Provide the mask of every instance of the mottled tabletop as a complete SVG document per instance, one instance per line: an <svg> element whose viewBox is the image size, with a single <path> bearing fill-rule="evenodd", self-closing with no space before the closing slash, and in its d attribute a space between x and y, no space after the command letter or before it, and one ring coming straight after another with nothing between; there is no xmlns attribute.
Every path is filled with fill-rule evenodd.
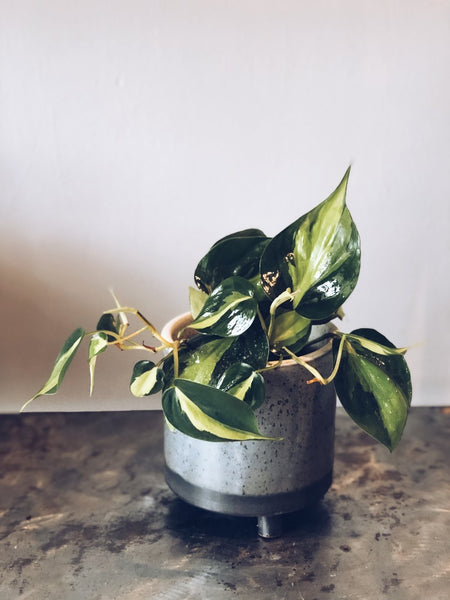
<svg viewBox="0 0 450 600"><path fill-rule="evenodd" d="M338 408L334 484L318 506L285 518L283 537L267 541L257 536L255 519L222 516L189 506L177 498L165 485L162 443L162 415L158 412L34 414L0 416L0 600L26 599L41 600L163 600L225 600L253 598L260 600L379 600L383 598L406 600L448 600L450 596L450 410L443 408L413 408L402 442L392 455L366 435Z"/></svg>

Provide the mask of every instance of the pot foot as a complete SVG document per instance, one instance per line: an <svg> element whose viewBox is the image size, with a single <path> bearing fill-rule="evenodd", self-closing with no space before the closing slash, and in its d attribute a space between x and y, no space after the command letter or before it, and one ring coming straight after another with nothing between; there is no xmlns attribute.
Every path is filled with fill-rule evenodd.
<svg viewBox="0 0 450 600"><path fill-rule="evenodd" d="M258 536L265 538L274 538L282 536L283 526L282 515L276 515L274 516L260 516L257 523L258 529Z"/></svg>

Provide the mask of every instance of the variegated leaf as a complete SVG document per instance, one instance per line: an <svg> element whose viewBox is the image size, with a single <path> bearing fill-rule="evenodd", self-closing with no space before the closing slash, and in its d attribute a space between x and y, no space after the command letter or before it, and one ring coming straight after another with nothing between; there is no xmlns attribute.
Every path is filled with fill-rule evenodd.
<svg viewBox="0 0 450 600"><path fill-rule="evenodd" d="M218 388L231 394L241 400L245 402L254 410L258 408L264 403L265 397L265 385L264 378L249 365L244 363L235 363L228 368L222 375L217 384Z"/></svg>
<svg viewBox="0 0 450 600"><path fill-rule="evenodd" d="M165 416L171 426L191 436L210 441L236 441L269 439L259 432L255 416L249 406L232 395L212 387L181 379L176 379L173 386L164 392L162 402Z"/></svg>
<svg viewBox="0 0 450 600"><path fill-rule="evenodd" d="M35 399L40 396L55 394L59 388L64 378L64 376L82 340L85 335L85 331L81 328L77 328L67 339L57 357L49 378L39 391L21 407L21 412Z"/></svg>
<svg viewBox="0 0 450 600"><path fill-rule="evenodd" d="M146 360L142 360L135 364L130 383L130 391L134 396L139 397L149 396L158 392L163 388L164 382L164 374L161 368L157 367L152 361Z"/></svg>
<svg viewBox="0 0 450 600"><path fill-rule="evenodd" d="M224 337L237 336L243 333L250 327L254 320L257 312L257 304L254 287L245 279L241 277L230 277L217 287L208 298L199 314L189 326L200 332Z"/></svg>
<svg viewBox="0 0 450 600"><path fill-rule="evenodd" d="M370 350L354 338L363 337L388 348L394 348L391 342L374 330L364 329L354 331L345 340L340 366L334 381L337 393L344 408L355 422L368 433L392 451L399 442L406 422L412 395L411 377L404 357L399 354L381 354ZM334 340L333 347L335 356L338 352L339 340Z"/></svg>
<svg viewBox="0 0 450 600"><path fill-rule="evenodd" d="M289 288L294 294L293 304L298 313L311 320L322 320L335 313L352 292L357 282L360 266L360 244L358 232L346 205L346 193L349 171L348 170L337 188L327 199L293 223L274 238L267 246L261 258L261 276L262 284L267 294L274 299Z"/></svg>
<svg viewBox="0 0 450 600"><path fill-rule="evenodd" d="M311 321L295 312L297 311L292 310L278 313L274 320L274 325L271 336L270 343L275 350L280 351L283 347L287 347L294 352L298 352L306 342L309 336L311 329Z"/></svg>

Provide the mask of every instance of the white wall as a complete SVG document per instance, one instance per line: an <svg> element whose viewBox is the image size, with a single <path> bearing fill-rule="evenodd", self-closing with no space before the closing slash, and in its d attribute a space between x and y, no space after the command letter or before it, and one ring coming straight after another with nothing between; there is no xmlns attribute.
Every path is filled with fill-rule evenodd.
<svg viewBox="0 0 450 600"><path fill-rule="evenodd" d="M100 311L113 305L107 289L113 286L122 303L140 307L157 326L187 308L187 290L197 261L215 240L232 231L256 225L271 236L329 194L352 162L348 201L362 237L363 263L359 286L346 305L347 327L374 326L399 345L409 345L416 404L442 404L450 402L448 358L449 305L450 3L445 0L256 1L172 0L87 1L23 0L0 3L0 217L1 319L0 411L14 411L42 384L63 340L77 324L93 329ZM90 401L85 357L79 357L59 396L37 400L33 409L145 408L156 404L131 397L128 391L129 368L138 356L118 353L99 359L97 395Z"/></svg>

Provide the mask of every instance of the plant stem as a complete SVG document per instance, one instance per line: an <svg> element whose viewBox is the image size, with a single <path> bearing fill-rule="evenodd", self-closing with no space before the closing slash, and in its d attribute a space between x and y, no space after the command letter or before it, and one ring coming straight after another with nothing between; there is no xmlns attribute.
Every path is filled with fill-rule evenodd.
<svg viewBox="0 0 450 600"><path fill-rule="evenodd" d="M148 319L137 309L132 307L117 307L117 308L104 311L104 314L122 313L126 313L133 314L143 321L145 323L146 327L156 339L157 339L166 347L173 347L173 343L163 338L161 335Z"/></svg>
<svg viewBox="0 0 450 600"><path fill-rule="evenodd" d="M139 349L144 350L150 351L154 353L160 351L166 347L156 348L151 347L144 344L137 344L134 342L129 342L132 338L147 330L147 327L143 327L136 331L132 333L127 336L123 336L112 331L106 330L98 330L91 332L87 333L86 336L90 336L94 335L98 333L102 333L108 336L114 337L115 341L107 342L107 346L116 346L123 350ZM130 343L129 347L128 345L122 346L123 342L128 342Z"/></svg>
<svg viewBox="0 0 450 600"><path fill-rule="evenodd" d="M321 375L319 371L302 358L297 356L286 347L282 348L290 355L293 360L308 370L315 377L307 382L309 384L316 382L319 382L323 385L328 385L335 377L338 371L340 364L342 356L343 348L346 337L346 335L342 334L337 355L335 364L333 369L329 376L325 378Z"/></svg>
<svg viewBox="0 0 450 600"><path fill-rule="evenodd" d="M259 303L257 306L257 314L263 330L266 335L267 336L268 336L268 332L267 327L262 314L259 307Z"/></svg>
<svg viewBox="0 0 450 600"><path fill-rule="evenodd" d="M280 354L280 357L277 362L274 363L261 369L258 369L257 372L260 373L275 369L281 366L283 362L284 358Z"/></svg>
<svg viewBox="0 0 450 600"><path fill-rule="evenodd" d="M180 343L178 341L174 343L173 347L173 351L174 371L174 378L177 378L179 373L179 356L178 351Z"/></svg>

